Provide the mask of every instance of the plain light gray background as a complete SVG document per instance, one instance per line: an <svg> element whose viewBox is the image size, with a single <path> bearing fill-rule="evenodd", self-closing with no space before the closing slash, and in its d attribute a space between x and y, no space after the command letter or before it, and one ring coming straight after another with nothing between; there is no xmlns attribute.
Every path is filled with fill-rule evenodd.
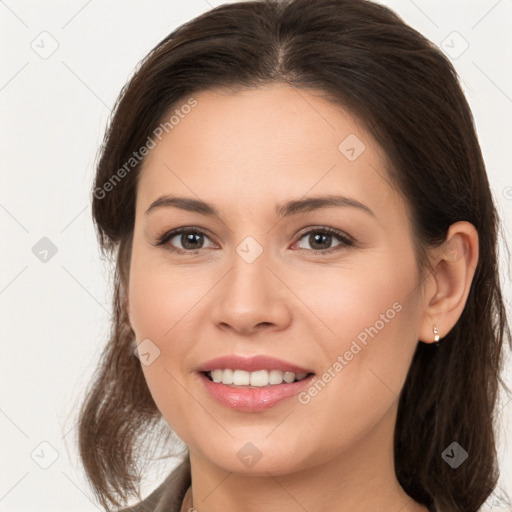
<svg viewBox="0 0 512 512"><path fill-rule="evenodd" d="M90 212L90 194L96 155L110 111L119 92L141 58L176 26L223 2L210 0L142 1L112 0L29 1L0 0L0 39L2 46L0 73L1 158L0 221L2 240L2 263L0 267L0 322L2 334L0 425L2 442L0 492L0 511L99 511L92 500L74 447L75 412L109 330L110 286L109 270L100 259ZM510 135L512 131L512 80L510 63L512 8L511 0L389 0L381 1L448 53L460 75L474 115L492 188L511 244L512 176L510 170ZM502 427L499 449L502 471L502 488L512 494L512 402L501 397ZM512 506L492 496L484 510L512 510ZM147 477L146 492L155 487L169 466ZM511 290L508 280L504 291L510 304ZM507 382L512 385L510 361L506 373ZM509 275L503 259L503 279Z"/></svg>

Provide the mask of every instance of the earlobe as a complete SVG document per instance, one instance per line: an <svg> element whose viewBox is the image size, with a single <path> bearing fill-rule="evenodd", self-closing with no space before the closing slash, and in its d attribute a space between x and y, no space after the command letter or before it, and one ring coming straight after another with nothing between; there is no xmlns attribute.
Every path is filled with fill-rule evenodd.
<svg viewBox="0 0 512 512"><path fill-rule="evenodd" d="M425 308L419 335L420 340L427 343L435 342L436 336L434 325L437 331L437 335L441 340L454 326L460 317L465 306L478 261L478 234L475 227L471 223L464 221L459 221L450 226L444 243L432 251L432 265L431 286L427 287L427 295L425 295Z"/></svg>

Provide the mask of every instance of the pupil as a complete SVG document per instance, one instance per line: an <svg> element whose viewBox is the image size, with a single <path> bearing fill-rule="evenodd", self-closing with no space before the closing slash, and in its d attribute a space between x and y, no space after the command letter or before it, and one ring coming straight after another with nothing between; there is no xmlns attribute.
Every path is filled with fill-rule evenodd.
<svg viewBox="0 0 512 512"><path fill-rule="evenodd" d="M325 234L315 234L310 236L310 244L313 248L316 243L317 243L319 239L324 239L324 244L328 245L326 246L328 247L320 247L320 249L330 248L329 247L331 239L331 235ZM312 244L311 241L311 237L314 241ZM321 242L319 242L320 244L321 246Z"/></svg>
<svg viewBox="0 0 512 512"><path fill-rule="evenodd" d="M182 235L182 243L183 247L190 249L197 249L197 246L194 245L194 241L197 242L199 237L203 236L202 235L197 233L188 233L190 234L186 234Z"/></svg>

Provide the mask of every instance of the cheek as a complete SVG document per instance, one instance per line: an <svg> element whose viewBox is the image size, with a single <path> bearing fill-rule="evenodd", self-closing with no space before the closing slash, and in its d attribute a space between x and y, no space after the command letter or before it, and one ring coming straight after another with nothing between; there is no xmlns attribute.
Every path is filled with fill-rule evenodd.
<svg viewBox="0 0 512 512"><path fill-rule="evenodd" d="M192 414L199 416L202 412L191 407L191 398L186 390L187 386L185 373L191 351L199 338L198 325L204 325L206 317L199 319L199 315L205 315L208 310L201 306L202 302L213 284L206 279L201 279L197 273L184 273L142 257L134 253L130 271L129 304L131 326L135 333L137 344L148 349L151 355L151 364L140 364L150 391L157 406L168 422L182 435L185 429L179 427L182 423L187 425Z"/></svg>
<svg viewBox="0 0 512 512"><path fill-rule="evenodd" d="M137 273L130 283L129 296L130 309L132 326L137 336L137 341L143 338L149 338L159 340L172 326L173 319L169 315L169 311L173 311L176 301L175 295L165 286L162 280L154 279L149 272L145 272L139 276Z"/></svg>
<svg viewBox="0 0 512 512"><path fill-rule="evenodd" d="M172 268L164 263L152 261L149 257L145 259L134 257L130 271L129 299L131 324L137 336L137 341L147 338L153 339L155 343L160 344L171 338L175 339L175 332L183 329L190 320L192 311L195 305L208 290L208 283L204 283L193 273L184 273Z"/></svg>
<svg viewBox="0 0 512 512"><path fill-rule="evenodd" d="M352 268L347 272L339 273L335 279L315 280L308 303L329 330L322 342L323 372L300 399L317 423L323 423L322 428L332 429L335 437L340 435L357 436L381 419L398 398L418 342L417 328L420 316L420 291L415 261L412 257L398 262L382 258L370 269L368 265ZM331 428L338 424L341 430ZM352 418L348 425L347 418Z"/></svg>
<svg viewBox="0 0 512 512"><path fill-rule="evenodd" d="M386 253L372 254L334 270L330 267L324 271L317 271L313 274L304 272L304 276L295 287L296 294L304 299L309 311L308 315L310 326L317 326L317 332L325 331L324 337L317 337L326 348L325 352L332 356L350 350L353 341L357 341L362 347L374 344L392 351L411 343L411 335L413 339L419 311L419 278L413 254L403 254L399 259L390 251Z"/></svg>
<svg viewBox="0 0 512 512"><path fill-rule="evenodd" d="M152 271L151 267L146 265L141 273L135 268L131 275L129 294L131 323L136 336L137 344L146 348L139 350L141 367L149 389L157 408L170 426L186 442L192 442L187 438L188 427L194 418L200 416L201 411L191 407L191 397L186 391L186 386L180 369L190 350L192 327L191 321L194 315L189 314L193 303L197 301L193 292L185 288L185 293L181 293L182 285L177 279L171 279L160 273ZM142 363L144 351L151 354L149 364Z"/></svg>

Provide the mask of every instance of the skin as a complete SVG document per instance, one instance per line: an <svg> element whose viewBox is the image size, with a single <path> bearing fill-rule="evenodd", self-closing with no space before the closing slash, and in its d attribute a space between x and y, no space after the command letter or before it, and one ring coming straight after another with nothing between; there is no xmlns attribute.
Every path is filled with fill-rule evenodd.
<svg viewBox="0 0 512 512"><path fill-rule="evenodd" d="M149 338L161 352L150 365L142 366L150 391L165 420L188 446L191 460L193 507L199 511L397 511L427 511L404 492L396 478L393 459L393 436L399 395L418 342L432 343L434 322L442 338L454 326L464 307L478 257L478 236L473 226L465 221L451 225L445 245L430 251L433 271L421 279L415 256L407 203L391 186L385 168L385 154L355 117L315 93L295 89L282 83L230 93L210 90L193 95L199 104L167 134L147 156L138 184L133 247L128 290L128 312L138 343ZM262 412L241 412L223 407L206 393L195 368L209 359L228 354L247 356L266 354L309 368L320 377L367 327L372 326L397 302L401 308L307 405L292 397ZM350 206L326 208L279 219L274 212L275 206L287 200L335 193L356 199L372 210L374 215ZM156 247L158 236L177 227L201 228L207 234L196 243L198 254L171 253L172 244ZM146 209L164 193L208 201L218 209L221 219L170 207ZM345 246L335 237L316 246L313 238L298 232L329 225L355 239L354 246ZM351 133L366 145L358 158L351 162L337 147ZM250 235L264 251L251 264L238 255L237 246ZM236 453L250 441L262 455L251 468L243 464ZM185 250L182 236L171 238L175 248ZM339 248L322 256L321 248Z"/></svg>

